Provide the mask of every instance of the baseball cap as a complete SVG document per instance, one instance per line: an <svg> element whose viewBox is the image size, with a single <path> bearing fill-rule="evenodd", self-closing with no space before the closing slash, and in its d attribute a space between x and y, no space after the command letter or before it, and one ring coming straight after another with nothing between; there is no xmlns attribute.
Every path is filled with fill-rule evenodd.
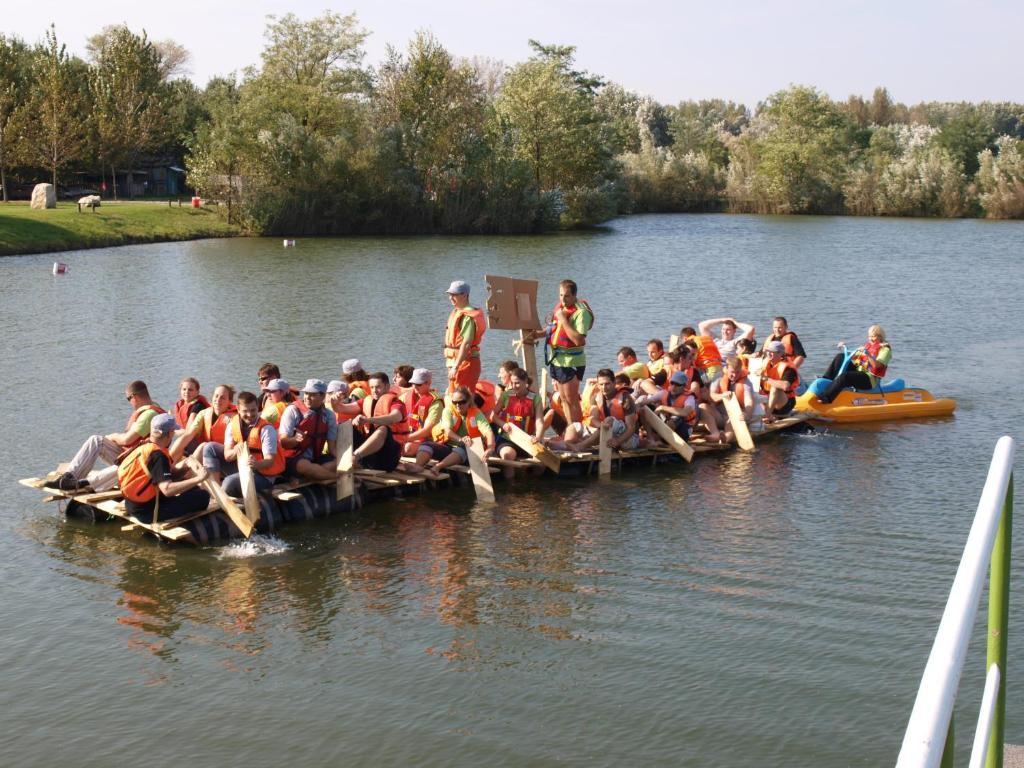
<svg viewBox="0 0 1024 768"><path fill-rule="evenodd" d="M322 380L316 379L308 379L304 387L301 391L305 393L314 393L325 394L327 390L327 385Z"/></svg>
<svg viewBox="0 0 1024 768"><path fill-rule="evenodd" d="M333 380L328 383L327 388L327 393L347 392L349 387L347 383L339 380Z"/></svg>
<svg viewBox="0 0 1024 768"><path fill-rule="evenodd" d="M342 365L342 373L346 375L354 374L355 373L362 369L362 364L358 359L352 358L344 361Z"/></svg>
<svg viewBox="0 0 1024 768"><path fill-rule="evenodd" d="M273 379L267 383L266 388L267 391L289 391L290 387L289 383L285 379L276 378L278 379Z"/></svg>
<svg viewBox="0 0 1024 768"><path fill-rule="evenodd" d="M422 368L416 368L413 372L410 378L410 383L415 385L418 384L423 384L432 380L432 374L428 369Z"/></svg>
<svg viewBox="0 0 1024 768"><path fill-rule="evenodd" d="M674 385L680 386L684 386L687 382L687 376L685 372L681 371L677 371L672 374L670 379L670 383Z"/></svg>
<svg viewBox="0 0 1024 768"><path fill-rule="evenodd" d="M765 346L765 350L768 352L778 353L781 354L785 354L786 350L784 344L780 341L775 340L768 342Z"/></svg>
<svg viewBox="0 0 1024 768"><path fill-rule="evenodd" d="M172 433L178 428L176 421L173 415L166 413L154 415L150 423L150 432L164 435Z"/></svg>
<svg viewBox="0 0 1024 768"><path fill-rule="evenodd" d="M445 293L452 294L463 294L468 295L470 292L470 287L467 282L460 280L454 280Z"/></svg>

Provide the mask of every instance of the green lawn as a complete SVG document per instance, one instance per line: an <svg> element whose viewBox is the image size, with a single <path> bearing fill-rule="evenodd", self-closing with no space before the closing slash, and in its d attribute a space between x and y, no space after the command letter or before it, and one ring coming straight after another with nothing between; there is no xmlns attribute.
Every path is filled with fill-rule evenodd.
<svg viewBox="0 0 1024 768"><path fill-rule="evenodd" d="M0 255L10 255L49 252L140 243L232 236L240 233L236 227L229 226L214 208L168 207L166 203L118 203L104 202L94 213L86 208L80 215L76 203L61 201L56 209L32 210L26 202L0 203Z"/></svg>

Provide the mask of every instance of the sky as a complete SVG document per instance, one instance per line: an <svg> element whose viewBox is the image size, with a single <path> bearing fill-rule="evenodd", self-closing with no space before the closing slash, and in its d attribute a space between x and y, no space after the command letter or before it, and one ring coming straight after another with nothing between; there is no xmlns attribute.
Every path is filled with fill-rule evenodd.
<svg viewBox="0 0 1024 768"><path fill-rule="evenodd" d="M108 24L125 23L136 32L145 29L152 39L172 38L191 51L191 78L201 87L210 78L258 64L267 16L291 13L307 19L328 10L357 16L362 27L371 33L365 45L368 65L382 61L388 44L402 50L417 30L429 30L454 56L481 56L513 64L530 57L529 39L577 47L577 66L667 104L693 99L724 98L753 107L771 94L792 84L815 86L839 101L854 93L869 97L876 86L885 85L894 99L911 105L920 101L1024 101L1024 81L1019 68L1020 33L1024 28L1024 3L998 0L889 0L885 2L845 0L734 0L728 3L651 0L642 4L599 0L523 0L500 2L460 0L391 0L336 2L329 0L174 0L167 3L111 0L95 3L67 0L34 3L0 0L0 32L36 42L52 22L70 51L83 55L86 38Z"/></svg>

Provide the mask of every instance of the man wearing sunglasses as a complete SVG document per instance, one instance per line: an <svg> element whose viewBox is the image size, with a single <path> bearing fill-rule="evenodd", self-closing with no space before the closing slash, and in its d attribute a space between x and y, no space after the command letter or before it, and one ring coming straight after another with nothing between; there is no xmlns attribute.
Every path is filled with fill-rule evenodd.
<svg viewBox="0 0 1024 768"><path fill-rule="evenodd" d="M117 459L149 437L151 420L155 416L166 412L151 400L146 383L137 379L126 386L125 397L132 410L124 432L90 436L84 443L61 475L48 481L45 485L67 491L85 490L90 488L98 492L113 488L117 481ZM112 465L101 470L93 471L93 467L98 458Z"/></svg>
<svg viewBox="0 0 1024 768"><path fill-rule="evenodd" d="M485 446L484 455L485 460L493 454L495 449L495 435L485 416L476 406L470 390L465 387L457 387L452 394L449 405L445 408L440 421L434 431L434 441L424 442L417 450L416 463L402 465L404 469L415 473L425 471L427 463L432 459L438 460L434 472L440 472L448 467L468 463L467 449L476 437L482 438Z"/></svg>

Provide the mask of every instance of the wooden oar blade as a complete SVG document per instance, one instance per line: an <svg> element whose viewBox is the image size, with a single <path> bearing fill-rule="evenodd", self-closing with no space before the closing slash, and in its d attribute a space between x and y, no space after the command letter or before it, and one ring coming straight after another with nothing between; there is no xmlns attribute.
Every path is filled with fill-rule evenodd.
<svg viewBox="0 0 1024 768"><path fill-rule="evenodd" d="M337 469L336 500L341 501L354 495L355 485L352 471L354 463L353 452L353 427L350 421L339 422L335 447L335 454L337 461Z"/></svg>
<svg viewBox="0 0 1024 768"><path fill-rule="evenodd" d="M723 400L730 423L733 431L736 436L737 443L742 450L750 451L754 449L754 443L744 416L743 410L736 399L731 393L727 393Z"/></svg>
<svg viewBox="0 0 1024 768"><path fill-rule="evenodd" d="M561 465L561 460L543 445L538 443L534 443L529 435L515 424L509 423L510 430L507 434L510 440L517 446L541 462L546 467L556 474L560 473Z"/></svg>
<svg viewBox="0 0 1024 768"><path fill-rule="evenodd" d="M246 517L255 524L259 521L261 513L259 500L256 490L253 472L249 464L250 454L247 444L243 441L239 446L239 453L237 463Z"/></svg>
<svg viewBox="0 0 1024 768"><path fill-rule="evenodd" d="M242 533L245 538L250 538L255 527L252 521L240 510L231 497L227 495L219 483L210 478L203 481L202 486L216 501ZM185 462L197 474L202 471L202 466L194 457L188 457Z"/></svg>
<svg viewBox="0 0 1024 768"><path fill-rule="evenodd" d="M489 468L484 457L484 448L480 438L474 438L472 444L466 448L472 479L478 500L486 502L494 502L495 498Z"/></svg>
<svg viewBox="0 0 1024 768"><path fill-rule="evenodd" d="M670 447L674 449L685 461L691 462L695 454L693 448L677 433L673 429L648 407L644 406L639 409L640 416L645 425Z"/></svg>
<svg viewBox="0 0 1024 768"><path fill-rule="evenodd" d="M611 437L611 429L606 427L603 422L600 428L599 445L599 476L607 476L611 474L611 470L612 450L608 443Z"/></svg>

